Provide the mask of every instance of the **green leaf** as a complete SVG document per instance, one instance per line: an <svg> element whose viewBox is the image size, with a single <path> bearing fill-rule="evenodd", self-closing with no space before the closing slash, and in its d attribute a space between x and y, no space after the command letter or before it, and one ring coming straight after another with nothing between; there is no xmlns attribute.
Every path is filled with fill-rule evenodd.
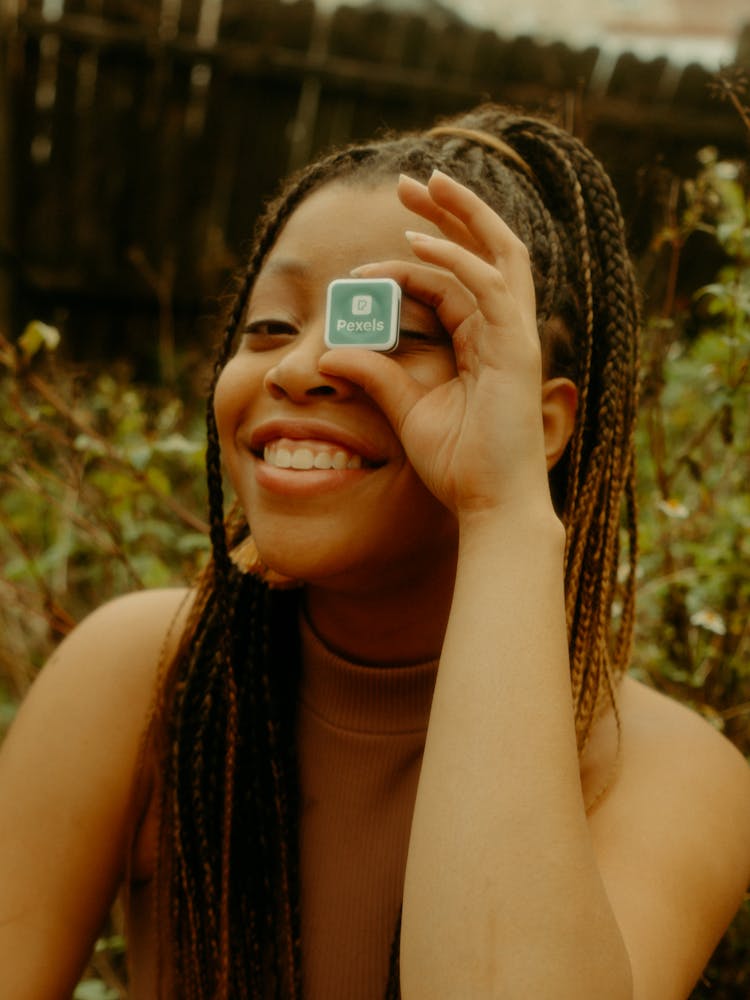
<svg viewBox="0 0 750 1000"><path fill-rule="evenodd" d="M58 347L61 338L58 329L35 319L28 324L18 340L19 345L26 358L30 359L42 349L53 351Z"/></svg>
<svg viewBox="0 0 750 1000"><path fill-rule="evenodd" d="M131 465L138 471L142 471L147 467L153 456L153 449L149 441L141 440L136 442L127 448L125 453Z"/></svg>
<svg viewBox="0 0 750 1000"><path fill-rule="evenodd" d="M207 552L210 548L210 540L207 534L203 534L196 532L186 532L177 540L177 551L183 554L189 555L198 552Z"/></svg>
<svg viewBox="0 0 750 1000"><path fill-rule="evenodd" d="M100 457L106 455L107 451L106 447L103 442L96 439L87 434L79 433L74 440L73 445L76 450L90 456Z"/></svg>
<svg viewBox="0 0 750 1000"><path fill-rule="evenodd" d="M85 980L78 985L73 995L73 1000L118 1000L119 996L118 992L99 980Z"/></svg>
<svg viewBox="0 0 750 1000"><path fill-rule="evenodd" d="M178 455L193 456L202 452L204 447L203 442L190 440L183 435L178 433L173 433L163 440L155 443L153 447L155 452L168 455Z"/></svg>
<svg viewBox="0 0 750 1000"><path fill-rule="evenodd" d="M169 496L173 492L171 479L163 470L151 465L146 471L146 478L149 484L162 496Z"/></svg>

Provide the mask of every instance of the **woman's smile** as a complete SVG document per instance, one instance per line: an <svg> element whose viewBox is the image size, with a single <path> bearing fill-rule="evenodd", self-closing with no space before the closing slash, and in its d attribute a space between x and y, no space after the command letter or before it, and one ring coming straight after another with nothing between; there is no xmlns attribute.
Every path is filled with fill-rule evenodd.
<svg viewBox="0 0 750 1000"><path fill-rule="evenodd" d="M254 458L255 475L258 486L273 493L310 496L343 488L358 480L369 471L382 467L387 460L382 450L359 434L342 428L336 424L318 419L311 420L298 418L293 420L272 420L259 424L251 433L247 449Z"/></svg>
<svg viewBox="0 0 750 1000"><path fill-rule="evenodd" d="M310 427L310 433L297 437L282 434L268 438L261 434L262 444L251 449L255 462L255 476L257 484L263 490L288 496L296 495L309 497L345 488L360 480L370 472L383 466L386 461L371 458L372 449L365 450L329 437L317 437Z"/></svg>

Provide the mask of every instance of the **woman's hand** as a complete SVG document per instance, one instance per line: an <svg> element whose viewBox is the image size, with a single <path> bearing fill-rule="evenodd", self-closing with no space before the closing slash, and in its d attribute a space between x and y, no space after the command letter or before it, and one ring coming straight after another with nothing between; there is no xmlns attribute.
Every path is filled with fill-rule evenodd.
<svg viewBox="0 0 750 1000"><path fill-rule="evenodd" d="M457 515L492 509L526 507L537 498L549 504L542 413L542 374L541 349L536 324L534 289L527 249L493 210L468 189L437 171L426 185L402 176L397 190L403 205L438 228L444 237L411 232L406 237L419 261L385 261L357 269L358 277L392 276L406 294L431 306L451 338L455 354L456 377L431 389L424 386L394 359L365 350L336 351L325 354L319 365L325 373L347 378L364 388L384 411L399 436L408 457L428 488Z"/></svg>

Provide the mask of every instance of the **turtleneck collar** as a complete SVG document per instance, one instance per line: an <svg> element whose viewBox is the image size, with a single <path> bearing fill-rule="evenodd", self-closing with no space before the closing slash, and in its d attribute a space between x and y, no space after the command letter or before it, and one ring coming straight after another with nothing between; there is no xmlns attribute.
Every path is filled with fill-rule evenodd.
<svg viewBox="0 0 750 1000"><path fill-rule="evenodd" d="M438 664L437 660L402 666L374 666L350 662L328 648L314 631L306 616L300 613L300 627L302 662L302 676L300 688L300 700L305 706L334 727L354 732L377 734L391 734L426 731Z"/></svg>

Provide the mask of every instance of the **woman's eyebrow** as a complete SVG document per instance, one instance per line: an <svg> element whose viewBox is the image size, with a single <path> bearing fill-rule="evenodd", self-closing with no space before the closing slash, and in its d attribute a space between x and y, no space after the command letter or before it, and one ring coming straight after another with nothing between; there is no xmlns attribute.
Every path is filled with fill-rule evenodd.
<svg viewBox="0 0 750 1000"><path fill-rule="evenodd" d="M298 258L280 256L271 258L263 264L256 277L246 305L246 313L258 298L278 294L283 291L284 285L291 281L299 287L307 287L310 282L310 266Z"/></svg>
<svg viewBox="0 0 750 1000"><path fill-rule="evenodd" d="M265 275L302 278L306 278L309 274L310 269L309 265L297 258L287 257L272 257L263 264L258 276L259 278Z"/></svg>

